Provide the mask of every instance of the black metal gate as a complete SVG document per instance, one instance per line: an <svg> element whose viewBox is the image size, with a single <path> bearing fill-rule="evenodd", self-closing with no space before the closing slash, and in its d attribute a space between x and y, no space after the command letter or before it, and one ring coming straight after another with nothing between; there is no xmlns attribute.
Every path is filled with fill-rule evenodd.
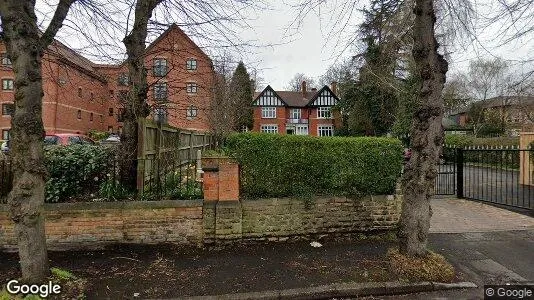
<svg viewBox="0 0 534 300"><path fill-rule="evenodd" d="M458 149L458 166L456 167L463 171L458 172L457 181L460 186L458 193L459 198L473 199L508 206L526 209L534 210L534 151L530 150L513 148L507 149L491 147L480 148L462 149Z"/></svg>
<svg viewBox="0 0 534 300"><path fill-rule="evenodd" d="M452 148L448 148L444 147L442 153L438 167L438 172L437 176L435 180L435 195L456 195L456 181L457 177L456 166L456 149Z"/></svg>

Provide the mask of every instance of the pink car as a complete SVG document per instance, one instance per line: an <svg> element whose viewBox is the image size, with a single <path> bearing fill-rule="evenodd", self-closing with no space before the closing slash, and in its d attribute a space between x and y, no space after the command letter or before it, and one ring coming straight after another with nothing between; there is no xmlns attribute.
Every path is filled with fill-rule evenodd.
<svg viewBox="0 0 534 300"><path fill-rule="evenodd" d="M79 134L74 134L67 133L63 134L54 134L46 135L44 141L45 145L63 145L84 144L95 145L95 142L87 136Z"/></svg>

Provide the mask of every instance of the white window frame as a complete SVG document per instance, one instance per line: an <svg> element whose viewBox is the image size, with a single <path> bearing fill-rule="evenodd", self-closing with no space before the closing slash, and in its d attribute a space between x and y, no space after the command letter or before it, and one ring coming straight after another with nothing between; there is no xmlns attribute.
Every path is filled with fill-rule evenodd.
<svg viewBox="0 0 534 300"><path fill-rule="evenodd" d="M277 134L278 132L278 125L274 124L267 124L265 125L261 125L260 130L263 133L270 133Z"/></svg>
<svg viewBox="0 0 534 300"><path fill-rule="evenodd" d="M10 78L3 78L2 81L2 90L6 91L10 91L14 90L14 80Z"/></svg>
<svg viewBox="0 0 534 300"><path fill-rule="evenodd" d="M10 129L2 129L2 139L5 140L9 140L10 138Z"/></svg>
<svg viewBox="0 0 534 300"><path fill-rule="evenodd" d="M331 107L318 107L317 110L317 118L320 119L332 119L332 114Z"/></svg>
<svg viewBox="0 0 534 300"><path fill-rule="evenodd" d="M197 59L193 58L189 58L186 62L186 68L188 71L192 71L197 70L198 66L198 64Z"/></svg>
<svg viewBox="0 0 534 300"><path fill-rule="evenodd" d="M188 107L186 111L186 115L187 119L193 119L197 117L198 115L198 108L195 106L192 105Z"/></svg>
<svg viewBox="0 0 534 300"><path fill-rule="evenodd" d="M309 135L309 127L306 123L306 125L301 124L297 124L295 127L295 135Z"/></svg>
<svg viewBox="0 0 534 300"><path fill-rule="evenodd" d="M168 86L166 82L162 82L155 84L153 87L153 97L155 101L167 101L168 99Z"/></svg>
<svg viewBox="0 0 534 300"><path fill-rule="evenodd" d="M333 136L334 134L334 126L332 125L318 125L317 130L318 136ZM330 132L330 134L327 133Z"/></svg>
<svg viewBox="0 0 534 300"><path fill-rule="evenodd" d="M158 58L154 58L153 61L153 75L157 77L164 77L167 75L168 71L168 63L166 58L160 58L162 57Z"/></svg>
<svg viewBox="0 0 534 300"><path fill-rule="evenodd" d="M198 86L197 83L193 82L189 82L187 83L186 84L186 92L189 94L197 94L198 90Z"/></svg>
<svg viewBox="0 0 534 300"><path fill-rule="evenodd" d="M291 108L290 115L290 119L301 119L302 114L301 113L301 109L299 108L293 108L292 110Z"/></svg>
<svg viewBox="0 0 534 300"><path fill-rule="evenodd" d="M276 107L262 107L261 111L261 115L263 119L275 119L277 114L276 111Z"/></svg>
<svg viewBox="0 0 534 300"><path fill-rule="evenodd" d="M9 57L8 59L6 52L5 54L4 52L1 57L1 62L2 66L6 66L10 67L12 66L12 62Z"/></svg>

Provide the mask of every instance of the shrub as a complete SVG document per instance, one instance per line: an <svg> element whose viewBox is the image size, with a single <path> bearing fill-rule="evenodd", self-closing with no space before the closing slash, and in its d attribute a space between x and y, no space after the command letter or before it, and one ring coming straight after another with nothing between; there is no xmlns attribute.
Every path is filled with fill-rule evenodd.
<svg viewBox="0 0 534 300"><path fill-rule="evenodd" d="M94 130L89 130L88 135L90 138L96 141L100 141L106 139L110 136L110 134L109 132Z"/></svg>
<svg viewBox="0 0 534 300"><path fill-rule="evenodd" d="M46 183L46 187L45 192L46 202L52 202L65 201L74 196L82 196L95 190L94 186L98 186L107 179L107 173L112 169L113 157L112 150L108 148L85 145L72 145L68 146L53 146L45 148L45 164L49 173L49 178Z"/></svg>
<svg viewBox="0 0 534 300"><path fill-rule="evenodd" d="M310 194L356 195L371 194L389 194L394 192L395 186L401 171L402 161L402 146L400 141L395 139L363 137L356 138L340 137L318 137L251 133L230 135L227 141L228 151L239 163L241 167L241 189L244 195L250 197L272 197L295 196Z"/></svg>
<svg viewBox="0 0 534 300"><path fill-rule="evenodd" d="M503 167L518 168L520 160L520 151L502 151L498 150L472 151L464 151L464 162L477 163L487 165L496 165ZM483 138L477 138L473 136L461 135L447 135L445 138L445 143L447 146L451 146L463 148L474 147L499 149L509 147L519 147L519 137L513 137Z"/></svg>
<svg viewBox="0 0 534 300"><path fill-rule="evenodd" d="M481 147L486 146L493 147L497 147L504 146L502 147L519 146L519 137L509 137L487 138L477 138L473 136L469 135L445 135L445 144L449 146L465 147L474 146L479 146Z"/></svg>

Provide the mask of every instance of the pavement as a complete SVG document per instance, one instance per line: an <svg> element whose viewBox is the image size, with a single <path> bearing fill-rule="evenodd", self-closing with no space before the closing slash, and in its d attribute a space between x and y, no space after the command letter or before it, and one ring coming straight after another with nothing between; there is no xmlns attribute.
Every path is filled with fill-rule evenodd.
<svg viewBox="0 0 534 300"><path fill-rule="evenodd" d="M465 275L465 279L477 284L479 288L461 290L441 291L383 297L372 297L363 299L484 299L484 286L489 284L526 283L534 284L534 218L483 203L453 198L443 198L431 200L433 212L429 242L429 247L435 251L442 254L461 272Z"/></svg>

